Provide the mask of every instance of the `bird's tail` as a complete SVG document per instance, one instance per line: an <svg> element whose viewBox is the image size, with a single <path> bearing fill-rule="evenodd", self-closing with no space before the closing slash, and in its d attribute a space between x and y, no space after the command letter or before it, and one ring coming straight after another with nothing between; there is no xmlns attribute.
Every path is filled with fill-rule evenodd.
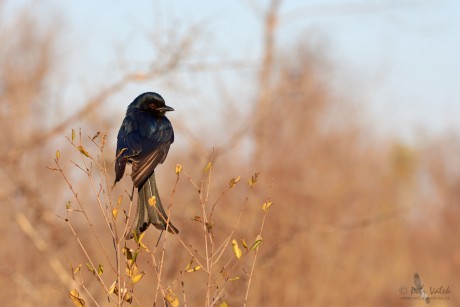
<svg viewBox="0 0 460 307"><path fill-rule="evenodd" d="M155 178L155 173L152 173L150 177L138 188L138 210L130 231L125 237L129 239L133 238L135 232L138 236L147 229L150 224L153 224L157 229L164 230L168 229L168 232L177 234L179 231L171 223L163 207L159 196Z"/></svg>

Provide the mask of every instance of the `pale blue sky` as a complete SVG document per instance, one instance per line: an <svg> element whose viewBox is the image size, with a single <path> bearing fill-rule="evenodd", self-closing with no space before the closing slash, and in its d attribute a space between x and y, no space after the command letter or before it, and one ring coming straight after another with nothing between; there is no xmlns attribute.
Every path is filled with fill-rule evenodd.
<svg viewBox="0 0 460 307"><path fill-rule="evenodd" d="M379 132L412 136L421 128L434 133L451 129L460 130L460 1L451 0L439 1L372 1L318 0L314 1L286 0L281 8L283 19L277 36L279 51L293 46L295 41L316 37L325 42L326 52L336 67L335 82L337 87L350 93L358 102L367 105L367 109ZM269 1L107 1L66 1L48 0L29 6L39 14L60 21L65 34L62 38L62 57L72 63L65 66L67 76L61 89L76 99L82 99L96 87L110 83L103 80L116 77L115 56L115 46L125 45L127 58L134 65L140 65L151 56L145 36L138 30L144 28L147 32L155 24L190 24L202 21L208 34L212 51L232 59L250 58L255 60L260 52L261 26L250 4L255 3L262 6ZM10 1L9 7L20 6L23 1ZM133 96L140 90L134 86L128 91Z"/></svg>

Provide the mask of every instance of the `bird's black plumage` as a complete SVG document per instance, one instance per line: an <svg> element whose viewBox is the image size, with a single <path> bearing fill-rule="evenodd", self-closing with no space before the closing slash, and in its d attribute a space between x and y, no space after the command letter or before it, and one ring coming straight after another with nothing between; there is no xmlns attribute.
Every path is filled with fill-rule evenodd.
<svg viewBox="0 0 460 307"><path fill-rule="evenodd" d="M170 146L174 141L174 132L170 122L164 114L175 109L165 105L165 101L158 93L148 92L137 97L128 107L125 117L118 133L115 170L116 175L115 184L123 177L125 169L127 163L132 163L132 179L134 186L138 188L138 209L133 226L127 237L131 238L135 233L139 234L145 231L150 224L161 230L167 230L173 233L178 233L177 229L170 223L161 203L156 184L154 171L158 164L163 163L168 153ZM154 197L155 201L148 201Z"/></svg>

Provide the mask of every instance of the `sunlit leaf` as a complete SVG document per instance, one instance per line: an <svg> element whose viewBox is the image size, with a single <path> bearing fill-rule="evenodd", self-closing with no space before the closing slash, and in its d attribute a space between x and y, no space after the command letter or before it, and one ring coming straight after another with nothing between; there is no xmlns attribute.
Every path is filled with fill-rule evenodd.
<svg viewBox="0 0 460 307"><path fill-rule="evenodd" d="M146 252L150 252L148 248L143 242L139 242L139 246L143 248Z"/></svg>
<svg viewBox="0 0 460 307"><path fill-rule="evenodd" d="M60 156L60 152L58 149L56 152L56 160L59 160Z"/></svg>
<svg viewBox="0 0 460 307"><path fill-rule="evenodd" d="M178 307L179 305L179 301L177 297L170 288L168 290L165 296L165 300L173 307Z"/></svg>
<svg viewBox="0 0 460 307"><path fill-rule="evenodd" d="M182 165L180 164L176 164L175 171L177 175L181 173L180 172L182 171Z"/></svg>
<svg viewBox="0 0 460 307"><path fill-rule="evenodd" d="M239 276L236 276L231 278L227 279L230 281L235 281L240 279L240 277Z"/></svg>
<svg viewBox="0 0 460 307"><path fill-rule="evenodd" d="M123 300L129 303L132 303L133 298L132 297L131 293L126 290L124 291L125 293L123 296Z"/></svg>
<svg viewBox="0 0 460 307"><path fill-rule="evenodd" d="M71 141L74 142L75 138L75 131L72 127L71 136Z"/></svg>
<svg viewBox="0 0 460 307"><path fill-rule="evenodd" d="M187 273L199 271L198 270L202 269L202 267L203 266L200 265L196 266L192 268L186 269L186 271Z"/></svg>
<svg viewBox="0 0 460 307"><path fill-rule="evenodd" d="M140 281L145 274L145 272L140 272L142 273L132 276L131 279L132 283L134 284Z"/></svg>
<svg viewBox="0 0 460 307"><path fill-rule="evenodd" d="M117 283L115 280L112 285L110 287L108 291L108 294L118 293Z"/></svg>
<svg viewBox="0 0 460 307"><path fill-rule="evenodd" d="M72 269L72 273L73 275L77 274L80 270L82 266L82 264L79 264L77 267L73 268Z"/></svg>
<svg viewBox="0 0 460 307"><path fill-rule="evenodd" d="M112 215L115 220L116 220L118 212L118 208L114 208L113 210L112 208Z"/></svg>
<svg viewBox="0 0 460 307"><path fill-rule="evenodd" d="M232 245L233 251L235 255L238 259L240 259L242 255L242 251L239 247L238 243L236 239L233 239L232 241Z"/></svg>
<svg viewBox="0 0 460 307"><path fill-rule="evenodd" d="M252 177L248 179L248 181L250 188L253 188L255 184L257 181L259 174L260 173L255 173Z"/></svg>
<svg viewBox="0 0 460 307"><path fill-rule="evenodd" d="M222 303L221 302L219 306L222 307L228 307L228 305L224 300Z"/></svg>
<svg viewBox="0 0 460 307"><path fill-rule="evenodd" d="M156 205L156 203L157 201L155 196L153 196L148 199L148 204L153 207L157 206Z"/></svg>
<svg viewBox="0 0 460 307"><path fill-rule="evenodd" d="M104 269L103 265L99 264L98 267L97 272L99 276L103 274Z"/></svg>
<svg viewBox="0 0 460 307"><path fill-rule="evenodd" d="M232 188L239 182L240 178L240 176L236 177L238 178L232 178L229 183L229 187Z"/></svg>
<svg viewBox="0 0 460 307"><path fill-rule="evenodd" d="M243 239L245 238L241 238L241 240L243 247L247 250L248 250L248 246L245 240Z"/></svg>
<svg viewBox="0 0 460 307"><path fill-rule="evenodd" d="M69 294L69 296L74 304L74 305L78 307L82 307L85 306L85 301L83 299L79 298L79 294L77 290L76 289L72 289Z"/></svg>
<svg viewBox="0 0 460 307"><path fill-rule="evenodd" d="M185 270L186 271L190 268L193 263L195 259L192 257L190 261L186 267Z"/></svg>
<svg viewBox="0 0 460 307"><path fill-rule="evenodd" d="M259 235L258 235L253 245L251 246L250 251L257 249L259 247L263 240L261 236Z"/></svg>
<svg viewBox="0 0 460 307"><path fill-rule="evenodd" d="M88 271L89 271L94 274L95 274L95 271L89 263L86 263L86 264Z"/></svg>
<svg viewBox="0 0 460 307"><path fill-rule="evenodd" d="M206 166L204 171L205 173L209 172L210 168L211 170L212 164L211 162L208 162L207 166Z"/></svg>
<svg viewBox="0 0 460 307"><path fill-rule="evenodd" d="M262 208L264 212L268 212L268 210L273 203L274 202L265 202L262 206Z"/></svg>
<svg viewBox="0 0 460 307"><path fill-rule="evenodd" d="M81 153L87 157L90 157L89 153L88 153L82 145L80 145L77 147L80 152Z"/></svg>

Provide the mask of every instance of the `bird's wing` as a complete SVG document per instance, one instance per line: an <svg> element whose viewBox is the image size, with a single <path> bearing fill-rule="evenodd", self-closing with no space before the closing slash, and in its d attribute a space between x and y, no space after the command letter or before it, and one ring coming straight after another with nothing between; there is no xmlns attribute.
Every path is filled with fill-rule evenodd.
<svg viewBox="0 0 460 307"><path fill-rule="evenodd" d="M125 170L126 164L130 158L140 154L142 150L141 141L141 137L135 119L131 116L126 116L120 128L117 139L116 161L115 165L115 169L116 177L115 182L118 182L123 176Z"/></svg>
<svg viewBox="0 0 460 307"><path fill-rule="evenodd" d="M169 151L170 145L173 141L174 137L172 128L169 122L167 122L156 130L150 137L142 142L142 150L140 154L132 158L132 174L131 174L134 186L139 187L154 171L157 165L164 162Z"/></svg>

